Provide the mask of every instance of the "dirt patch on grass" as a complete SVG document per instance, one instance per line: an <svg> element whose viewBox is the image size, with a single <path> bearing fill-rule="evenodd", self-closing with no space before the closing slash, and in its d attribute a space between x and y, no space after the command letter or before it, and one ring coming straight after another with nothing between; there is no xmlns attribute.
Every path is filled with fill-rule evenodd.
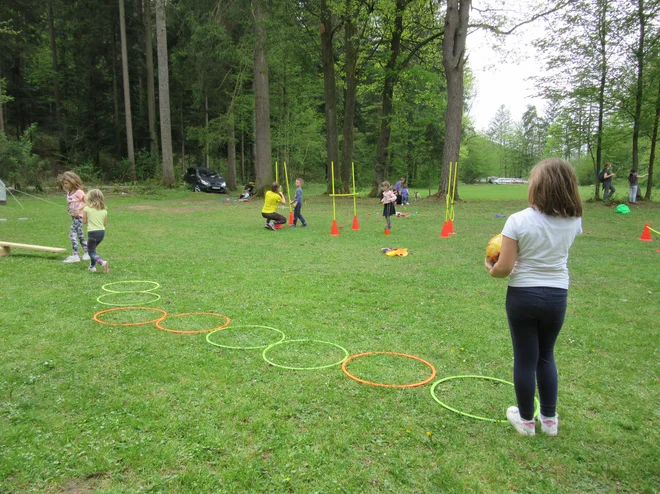
<svg viewBox="0 0 660 494"><path fill-rule="evenodd" d="M153 210L157 209L153 206L139 205L135 205L137 206L130 206L126 208L129 210L139 211L146 210Z"/></svg>

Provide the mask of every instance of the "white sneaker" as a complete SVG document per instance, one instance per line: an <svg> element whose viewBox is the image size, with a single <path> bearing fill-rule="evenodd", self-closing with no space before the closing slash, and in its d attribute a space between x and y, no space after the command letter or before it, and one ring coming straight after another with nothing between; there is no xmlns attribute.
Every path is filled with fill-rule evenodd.
<svg viewBox="0 0 660 494"><path fill-rule="evenodd" d="M73 263L80 262L80 257L77 255L71 255L69 256L62 261L65 263Z"/></svg>
<svg viewBox="0 0 660 494"><path fill-rule="evenodd" d="M520 434L524 435L535 436L535 422L533 419L530 421L523 420L520 416L519 410L517 406L512 406L507 409L506 415L508 420Z"/></svg>
<svg viewBox="0 0 660 494"><path fill-rule="evenodd" d="M82 257L83 262L84 261L86 261L90 260L90 257L88 253L86 252L85 252Z"/></svg>
<svg viewBox="0 0 660 494"><path fill-rule="evenodd" d="M90 266L88 269L88 271L92 272L96 272L97 271L96 267L94 267Z"/></svg>
<svg viewBox="0 0 660 494"><path fill-rule="evenodd" d="M558 436L558 428L559 418L557 414L553 417L546 417L539 413L538 419L541 424L542 432L550 436Z"/></svg>

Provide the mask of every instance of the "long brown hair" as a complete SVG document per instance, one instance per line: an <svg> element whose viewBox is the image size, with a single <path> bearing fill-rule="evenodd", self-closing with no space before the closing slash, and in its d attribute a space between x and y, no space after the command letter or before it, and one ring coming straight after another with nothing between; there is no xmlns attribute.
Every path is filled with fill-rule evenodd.
<svg viewBox="0 0 660 494"><path fill-rule="evenodd" d="M73 186L74 190L82 189L82 182L80 177L76 173L69 171L65 171L59 178L58 176L60 185L64 188L64 182L68 182Z"/></svg>
<svg viewBox="0 0 660 494"><path fill-rule="evenodd" d="M551 158L539 162L531 171L529 182L528 199L530 204L539 211L549 216L570 217L582 217L583 211L582 203L579 193L577 180L573 166L566 161L556 158Z"/></svg>

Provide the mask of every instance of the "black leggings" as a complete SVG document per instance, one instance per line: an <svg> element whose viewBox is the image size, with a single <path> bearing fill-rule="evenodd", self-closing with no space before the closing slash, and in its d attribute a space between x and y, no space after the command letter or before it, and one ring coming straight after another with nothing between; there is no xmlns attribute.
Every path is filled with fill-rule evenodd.
<svg viewBox="0 0 660 494"><path fill-rule="evenodd" d="M534 412L534 399L536 384L538 384L541 412L546 417L555 417L558 388L557 370L554 357L554 346L564 321L567 304L567 290L558 288L544 287L509 287L506 296L506 309L513 346L514 358L514 384L520 415L523 420L532 420Z"/></svg>
<svg viewBox="0 0 660 494"><path fill-rule="evenodd" d="M273 212L275 213L263 213L262 211L262 217L263 217L268 221L272 220L273 221L277 224L283 224L287 222L287 220L284 216L279 214L280 213Z"/></svg>

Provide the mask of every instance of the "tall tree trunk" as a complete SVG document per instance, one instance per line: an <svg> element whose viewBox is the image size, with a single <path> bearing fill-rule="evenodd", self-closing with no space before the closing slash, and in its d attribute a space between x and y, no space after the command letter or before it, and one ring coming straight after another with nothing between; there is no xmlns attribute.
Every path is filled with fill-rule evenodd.
<svg viewBox="0 0 660 494"><path fill-rule="evenodd" d="M228 188L232 190L236 189L236 153L235 130L234 116L233 112L228 117L228 128L227 159L228 163L227 182Z"/></svg>
<svg viewBox="0 0 660 494"><path fill-rule="evenodd" d="M129 79L126 33L125 16L124 0L119 0L120 34L121 44L122 64L124 99L126 126L127 147L128 151L128 158L130 162L130 177L133 182L136 182L135 158L134 155L132 122Z"/></svg>
<svg viewBox="0 0 660 494"><path fill-rule="evenodd" d="M158 64L159 96L160 118L160 123L162 150L163 184L170 188L174 182L171 127L170 114L169 77L167 39L166 25L165 0L157 0L156 5L156 21Z"/></svg>
<svg viewBox="0 0 660 494"><path fill-rule="evenodd" d="M266 37L265 24L266 18L264 0L252 0L252 4L254 16L255 43L254 52L254 68L255 106L254 114L255 122L255 172L256 192L260 195L264 195L264 189L269 189L273 179L273 171L271 163L269 96L268 65L265 51Z"/></svg>
<svg viewBox="0 0 660 494"><path fill-rule="evenodd" d="M184 174L186 170L185 159L185 127L184 123L183 102L183 93L182 95L180 109L180 125L181 147L181 159L182 171Z"/></svg>
<svg viewBox="0 0 660 494"><path fill-rule="evenodd" d="M635 57L637 61L637 76L635 96L635 107L633 127L632 146L632 168L637 172L639 164L639 137L641 117L641 113L643 90L643 76L645 57L644 53L645 45L645 37L646 17L644 11L644 0L638 0L638 12L637 12L639 24L639 44L635 52Z"/></svg>
<svg viewBox="0 0 660 494"><path fill-rule="evenodd" d="M1 82L2 80L2 61L0 58L0 132L5 133L6 126L5 125L4 105L4 101L2 97L4 91L4 87Z"/></svg>
<svg viewBox="0 0 660 494"><path fill-rule="evenodd" d="M599 201L600 183L597 178L599 172L602 166L602 140L603 128L604 106L604 94L607 77L607 53L606 49L607 33L607 13L609 4L608 0L599 0L599 24L598 29L600 64L600 79L598 97L598 112L596 158L594 173L595 177L594 199Z"/></svg>
<svg viewBox="0 0 660 494"><path fill-rule="evenodd" d="M651 201L651 196L653 180L653 173L655 156L656 144L658 136L658 130L660 118L660 85L659 83L656 102L656 106L652 134L650 154L649 160L648 173L646 192L645 191L644 199Z"/></svg>
<svg viewBox="0 0 660 494"><path fill-rule="evenodd" d="M458 163L461 143L464 88L463 81L465 58L465 49L471 0L448 0L443 43L443 61L447 82L447 108L445 116L445 138L443 152L441 180L437 195L442 198L448 191L449 163ZM454 197L459 199L457 191Z"/></svg>
<svg viewBox="0 0 660 494"><path fill-rule="evenodd" d="M158 140L156 130L156 119L155 98L154 75L153 52L152 39L153 41L152 24L152 19L151 0L144 0L144 28L146 67L147 89L148 122L150 138L150 149L153 154L158 154Z"/></svg>
<svg viewBox="0 0 660 494"><path fill-rule="evenodd" d="M210 168L209 144L209 114L208 97L208 93L205 96L205 137L206 135L205 142L205 167Z"/></svg>
<svg viewBox="0 0 660 494"><path fill-rule="evenodd" d="M356 76L358 53L358 48L356 40L356 26L353 20L352 15L351 0L347 0L347 11L348 15L345 21L344 27L345 35L345 61L346 85L344 103L344 114L342 148L342 163L341 167L342 193L349 193L349 185L352 181L351 172L351 164L353 159L354 141L354 127L357 86L357 74Z"/></svg>
<svg viewBox="0 0 660 494"><path fill-rule="evenodd" d="M117 56L116 51L116 35L115 31L116 25L113 21L112 46L112 65L113 87L113 101L114 111L113 120L115 132L115 163L121 160L121 135L119 123L119 100L118 81L116 63Z"/></svg>
<svg viewBox="0 0 660 494"><path fill-rule="evenodd" d="M326 134L327 160L327 190L331 191L332 171L331 162L334 163L335 170L339 167L337 114L336 87L334 65L334 57L332 41L333 34L332 29L332 15L328 6L327 0L321 0L321 41L322 57L324 80L324 91Z"/></svg>
<svg viewBox="0 0 660 494"><path fill-rule="evenodd" d="M138 57L138 85L139 89L138 94L138 109L139 121L143 121L147 113L146 106L146 99L145 95L146 87L145 75L146 67L145 59ZM136 14L138 25L140 24L144 25L144 17L142 0L135 0ZM137 34L138 46L140 50L145 48L145 33L143 29L138 29ZM138 143L138 148L142 147Z"/></svg>
<svg viewBox="0 0 660 494"><path fill-rule="evenodd" d="M244 183L246 182L245 161L245 134L243 130L241 130L241 178Z"/></svg>
<svg viewBox="0 0 660 494"><path fill-rule="evenodd" d="M52 1L49 1L48 6L48 17L49 33L51 53L53 77L53 85L55 100L56 120L60 143L60 148L62 148L62 136L63 130L62 126L61 103L58 62L57 57L56 40L54 24L54 19Z"/></svg>
<svg viewBox="0 0 660 494"><path fill-rule="evenodd" d="M401 46L401 38L403 31L403 14L408 2L404 0L396 0L394 27L390 44L390 57L385 68L385 76L382 96L381 123L375 165L375 181L369 196L374 197L380 193L381 187L381 183L386 179L386 169L388 153L388 149L391 132L390 121L393 108L393 94L396 77L395 69Z"/></svg>

